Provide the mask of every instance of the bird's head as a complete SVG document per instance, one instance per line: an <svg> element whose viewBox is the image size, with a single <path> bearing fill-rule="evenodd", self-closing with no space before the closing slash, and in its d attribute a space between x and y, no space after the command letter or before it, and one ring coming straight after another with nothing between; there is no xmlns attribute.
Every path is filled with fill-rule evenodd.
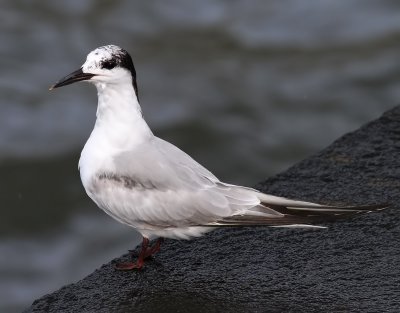
<svg viewBox="0 0 400 313"><path fill-rule="evenodd" d="M132 59L127 51L115 45L108 45L97 48L89 53L84 64L77 70L59 80L57 83L50 87L50 90L67 85L80 81L85 81L97 84L116 84L130 82L132 83L136 94L138 96L136 77L136 73Z"/></svg>

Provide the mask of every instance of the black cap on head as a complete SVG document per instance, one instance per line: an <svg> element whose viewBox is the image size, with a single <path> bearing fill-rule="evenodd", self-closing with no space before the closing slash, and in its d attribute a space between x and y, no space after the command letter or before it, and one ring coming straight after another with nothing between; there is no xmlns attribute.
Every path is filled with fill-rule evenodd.
<svg viewBox="0 0 400 313"><path fill-rule="evenodd" d="M112 47L114 48L111 54L111 58L102 59L99 64L101 68L110 70L116 67L120 67L126 69L131 73L132 77L132 82L136 95L139 101L137 82L136 79L136 71L131 57L129 53L125 50L116 46L105 46L108 47Z"/></svg>
<svg viewBox="0 0 400 313"><path fill-rule="evenodd" d="M85 63L81 68L58 81L57 83L50 87L50 90L56 88L84 80L89 80L93 77L98 75L94 69L99 69L111 70L117 67L126 69L131 74L133 87L137 98L139 100L135 68L131 57L127 51L115 45L106 45L98 48L90 52Z"/></svg>

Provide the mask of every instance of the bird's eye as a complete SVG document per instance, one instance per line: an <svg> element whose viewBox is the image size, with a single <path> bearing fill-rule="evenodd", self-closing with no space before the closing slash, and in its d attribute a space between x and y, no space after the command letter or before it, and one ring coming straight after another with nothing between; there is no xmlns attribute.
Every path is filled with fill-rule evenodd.
<svg viewBox="0 0 400 313"><path fill-rule="evenodd" d="M112 60L106 60L101 62L101 68L105 69L109 69L110 70L114 68L117 64L116 60L110 59Z"/></svg>

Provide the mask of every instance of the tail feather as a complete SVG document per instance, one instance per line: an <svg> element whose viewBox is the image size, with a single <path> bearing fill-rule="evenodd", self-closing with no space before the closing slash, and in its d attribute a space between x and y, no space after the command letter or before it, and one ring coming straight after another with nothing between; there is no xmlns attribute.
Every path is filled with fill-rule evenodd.
<svg viewBox="0 0 400 313"><path fill-rule="evenodd" d="M366 205L358 206L333 206L294 200L258 193L257 195L261 202L257 209L258 212L262 212L263 208L268 211L273 210L279 213L275 216L263 216L259 214L255 214L250 210L243 214L233 215L222 219L214 223L209 226L260 226L283 227L312 227L321 228L315 224L327 222L331 222L336 220L370 212L382 210L390 206L387 204Z"/></svg>

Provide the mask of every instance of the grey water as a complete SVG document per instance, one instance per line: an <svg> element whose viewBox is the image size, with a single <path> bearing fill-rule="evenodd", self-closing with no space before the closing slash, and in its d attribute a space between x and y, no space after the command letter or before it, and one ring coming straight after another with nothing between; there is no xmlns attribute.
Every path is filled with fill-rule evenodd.
<svg viewBox="0 0 400 313"><path fill-rule="evenodd" d="M70 86L49 93L48 87L58 79L78 68L90 50L105 44L118 44L132 53L138 75L140 98L145 117L155 133L179 146L225 181L251 186L325 147L338 137L359 127L400 102L400 3L392 0L304 1L290 0L278 1L246 0L228 1L167 1L40 1L15 0L0 2L0 67L0 312L19 312L36 298L83 277L102 264L134 247L139 238L134 231L114 221L98 209L86 196L80 182L77 166L80 151L90 133L95 119L96 95L94 87L83 84Z"/></svg>

